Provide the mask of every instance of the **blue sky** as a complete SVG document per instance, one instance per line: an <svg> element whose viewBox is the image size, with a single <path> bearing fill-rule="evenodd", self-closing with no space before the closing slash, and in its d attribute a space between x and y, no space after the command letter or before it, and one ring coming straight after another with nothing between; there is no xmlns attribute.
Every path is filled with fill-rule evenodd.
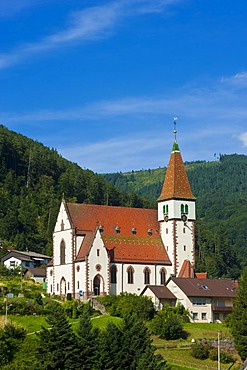
<svg viewBox="0 0 247 370"><path fill-rule="evenodd" d="M173 141L173 116L177 116L178 143L185 161L202 160L215 160L214 154L247 154L247 4L246 0L130 0L105 1L81 0L0 0L0 123L8 128L41 142L49 147L56 148L61 155L85 168L89 168L98 173L134 170L157 167L167 165Z"/></svg>

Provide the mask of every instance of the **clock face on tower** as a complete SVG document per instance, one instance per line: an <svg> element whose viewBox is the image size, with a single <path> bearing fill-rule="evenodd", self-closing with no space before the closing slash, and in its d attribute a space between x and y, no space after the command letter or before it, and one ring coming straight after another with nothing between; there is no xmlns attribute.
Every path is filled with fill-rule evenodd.
<svg viewBox="0 0 247 370"><path fill-rule="evenodd" d="M182 214L181 217L182 221L185 222L187 221L187 216L184 214Z"/></svg>

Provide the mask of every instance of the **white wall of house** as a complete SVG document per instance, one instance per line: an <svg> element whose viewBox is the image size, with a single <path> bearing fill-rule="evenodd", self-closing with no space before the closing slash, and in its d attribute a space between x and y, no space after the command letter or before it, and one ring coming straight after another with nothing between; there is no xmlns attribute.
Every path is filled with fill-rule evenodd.
<svg viewBox="0 0 247 370"><path fill-rule="evenodd" d="M152 301L154 305L157 310L161 308L162 308L160 302L160 301L152 291L148 288L147 288L145 292L144 291L143 296L145 296L152 300Z"/></svg>
<svg viewBox="0 0 247 370"><path fill-rule="evenodd" d="M191 315L191 321L200 323L203 322L213 322L213 320L211 298L199 297L187 297L187 295L171 280L170 280L167 285L168 289L176 296L177 300L177 304L181 304L187 309L188 309Z"/></svg>
<svg viewBox="0 0 247 370"><path fill-rule="evenodd" d="M10 258L5 261L4 260L4 265L8 268L12 268L12 269L16 268L16 267L21 265L22 261L15 257L10 257Z"/></svg>

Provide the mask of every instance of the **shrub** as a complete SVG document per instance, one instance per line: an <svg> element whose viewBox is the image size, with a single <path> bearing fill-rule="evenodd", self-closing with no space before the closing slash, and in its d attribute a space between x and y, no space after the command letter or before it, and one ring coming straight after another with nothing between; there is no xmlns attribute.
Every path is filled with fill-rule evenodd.
<svg viewBox="0 0 247 370"><path fill-rule="evenodd" d="M160 336L162 339L171 340L178 339L182 337L183 332L183 328L181 320L179 316L173 312L171 310L169 313L165 311L160 311L151 322L150 324L150 328L153 333Z"/></svg>
<svg viewBox="0 0 247 370"><path fill-rule="evenodd" d="M202 360L207 359L209 356L209 350L208 346L206 346L202 344L194 344L192 348L191 355L196 358Z"/></svg>
<svg viewBox="0 0 247 370"><path fill-rule="evenodd" d="M230 353L226 351L221 351L220 354L220 362L226 364L224 363L229 363L234 362L234 358L231 353Z"/></svg>

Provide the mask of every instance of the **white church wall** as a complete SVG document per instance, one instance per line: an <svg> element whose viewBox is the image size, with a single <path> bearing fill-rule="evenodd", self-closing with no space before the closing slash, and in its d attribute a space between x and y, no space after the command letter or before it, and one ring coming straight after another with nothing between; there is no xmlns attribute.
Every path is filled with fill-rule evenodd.
<svg viewBox="0 0 247 370"><path fill-rule="evenodd" d="M86 288L86 265L85 261L81 261L83 262L79 262L75 263L75 297L77 298L81 297L83 298L85 294Z"/></svg>
<svg viewBox="0 0 247 370"><path fill-rule="evenodd" d="M166 273L166 281L172 272L172 266L159 265L126 263L116 263L115 265L117 269L117 284L111 284L111 294L119 294L122 292L136 293L135 294L139 295L146 285L161 285L161 280L160 273L161 269L165 269ZM145 268L149 268L150 272L150 280L149 284L145 284L145 280L144 273ZM133 279L133 283L128 283L128 270L131 266L134 270Z"/></svg>
<svg viewBox="0 0 247 370"><path fill-rule="evenodd" d="M97 231L93 244L90 251L88 259L89 267L89 290L93 291L94 280L97 275L100 276L100 292L103 293L109 294L109 269L108 254L106 248L105 248L99 231Z"/></svg>

